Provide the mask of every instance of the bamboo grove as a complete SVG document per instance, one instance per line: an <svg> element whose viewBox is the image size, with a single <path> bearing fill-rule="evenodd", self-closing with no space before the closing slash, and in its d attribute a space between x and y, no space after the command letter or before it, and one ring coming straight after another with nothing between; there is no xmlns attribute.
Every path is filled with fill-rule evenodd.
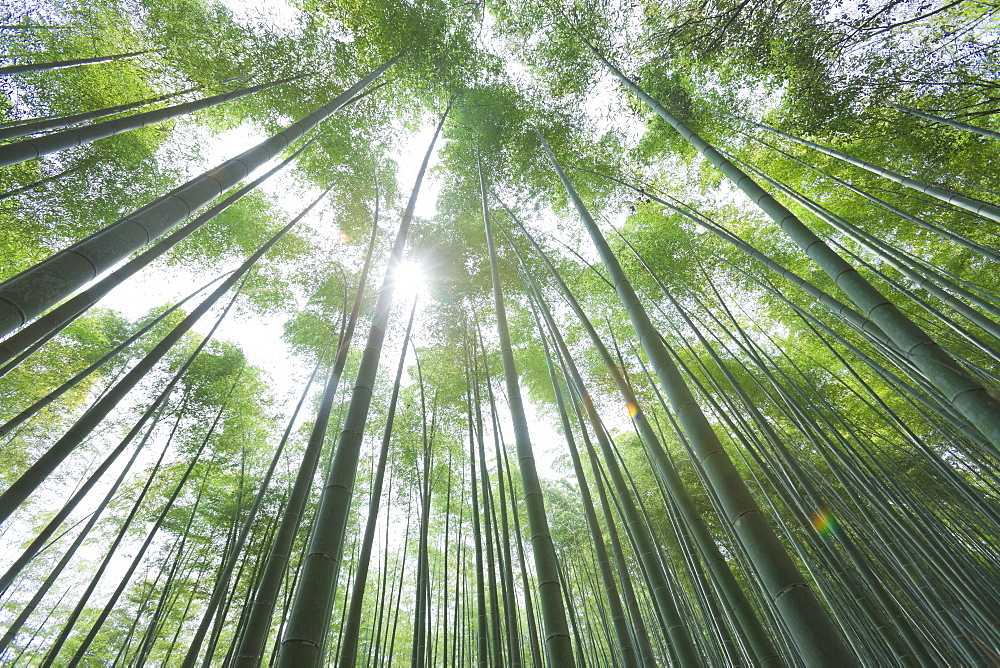
<svg viewBox="0 0 1000 668"><path fill-rule="evenodd" d="M996 666L1000 660L1000 236L999 17L988 2L584 2L298 0L251 9L205 0L19 0L0 9L0 642L0 664L14 666L769 666Z"/></svg>

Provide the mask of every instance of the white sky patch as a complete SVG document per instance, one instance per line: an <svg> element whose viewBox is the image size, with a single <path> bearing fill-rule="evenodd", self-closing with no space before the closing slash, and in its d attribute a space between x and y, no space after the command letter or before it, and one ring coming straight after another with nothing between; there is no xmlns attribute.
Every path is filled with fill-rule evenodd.
<svg viewBox="0 0 1000 668"><path fill-rule="evenodd" d="M421 164L432 139L438 119L426 121L416 132L407 133L397 125L396 135L401 137L398 149L389 156L398 163L397 182L403 201L399 204L405 207L405 202L413 187ZM439 155L444 139L438 137L416 202L415 215L420 218L431 219L437 214L436 203L444 182L436 175L434 168L442 165Z"/></svg>
<svg viewBox="0 0 1000 668"><path fill-rule="evenodd" d="M298 9L291 6L284 0L220 0L221 4L231 11L235 19L245 26L259 26L262 22L280 28L291 29L302 14Z"/></svg>

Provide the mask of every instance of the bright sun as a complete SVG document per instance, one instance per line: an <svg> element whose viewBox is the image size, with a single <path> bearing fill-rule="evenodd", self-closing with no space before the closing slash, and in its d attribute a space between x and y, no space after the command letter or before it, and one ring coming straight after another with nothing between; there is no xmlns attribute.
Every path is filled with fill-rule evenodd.
<svg viewBox="0 0 1000 668"><path fill-rule="evenodd" d="M410 259L404 259L397 267L395 274L395 297L401 301L408 301L414 298L424 285L427 279L422 265L417 261Z"/></svg>

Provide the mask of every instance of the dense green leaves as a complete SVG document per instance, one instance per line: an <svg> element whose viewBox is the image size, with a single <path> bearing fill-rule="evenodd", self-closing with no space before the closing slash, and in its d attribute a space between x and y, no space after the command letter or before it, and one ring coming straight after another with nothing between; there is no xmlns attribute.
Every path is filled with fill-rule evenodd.
<svg viewBox="0 0 1000 668"><path fill-rule="evenodd" d="M205 0L47 0L0 9L0 66L150 51L105 62L0 77L0 125L92 111L194 88L163 106L306 73L304 78L190 115L0 170L0 280L88 237L318 108L395 55L400 60L353 102L319 125L303 153L0 376L0 420L9 419L125 339L166 304L240 265L322 191L322 203L250 269L233 311L156 411L151 407L209 328L201 325L180 339L27 499L4 527L1 566L13 584L0 594L0 620L17 621L0 661L34 666L65 633L57 664L76 653L115 587L123 593L90 642L88 662L180 665L199 624L205 633L183 665L252 665L237 653L249 633L267 661L282 635L293 644L305 618L328 663L338 653L398 358L403 370L372 541L368 583L356 596L358 654L371 665L516 665L541 664L549 627L582 664L631 665L620 638L634 640L639 664L797 664L805 656L782 613L788 591L773 592L775 558L761 558L759 515L775 527L771 547L788 555L834 629L864 666L989 663L1000 643L1000 499L995 451L932 382L859 313L845 311L851 297L750 200L602 66L591 46L749 174L996 396L1000 292L995 224L787 139L799 137L964 196L998 205L997 140L895 108L910 108L998 131L994 8L982 3L649 1L640 3L302 0L263 14ZM0 440L0 479L12 483L194 306L186 305ZM373 316L373 291L358 302L358 324L387 354L375 365L372 345L341 339L373 232L372 277L381 277L417 162L446 106L447 116L406 245L396 307ZM127 456L92 483L88 477L124 439L140 453L105 510L91 517ZM616 281L631 283L637 298L624 310L575 214L588 209ZM19 558L73 491L94 484L36 556ZM654 379L673 366L692 394L672 410ZM539 480L532 480L523 431L514 434L509 409L523 395ZM344 377L338 393L303 388L314 365L328 379L338 349ZM593 340L538 251L545 251L595 329ZM509 354L502 355L493 290L503 293L509 324ZM118 533L122 537L93 597L80 596ZM316 518L320 496L338 498L336 533ZM580 199L563 189L535 131L544 136ZM48 577L90 518L95 521L62 573ZM351 414L343 388L353 388L368 417ZM413 298L418 309L408 350L402 334ZM547 359L531 307L537 307L551 351ZM492 277L484 215L496 236ZM765 122L788 135L774 136L740 119ZM566 439L578 446L581 467L571 466ZM665 353L648 366L639 344ZM148 540L129 581L121 576ZM631 329L641 304L650 323ZM477 163L488 182L483 207ZM289 636L285 611L299 609ZM694 401L705 419L692 427Z"/></svg>

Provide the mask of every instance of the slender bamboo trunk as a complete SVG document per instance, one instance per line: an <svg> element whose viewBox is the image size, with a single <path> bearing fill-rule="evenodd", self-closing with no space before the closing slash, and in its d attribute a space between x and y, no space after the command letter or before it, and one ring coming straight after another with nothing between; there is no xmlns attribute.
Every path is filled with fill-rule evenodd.
<svg viewBox="0 0 1000 668"><path fill-rule="evenodd" d="M13 188L0 194L0 201L4 200L58 179L78 171L83 168L83 165L79 164L51 175L37 180L19 187Z"/></svg>
<svg viewBox="0 0 1000 668"><path fill-rule="evenodd" d="M938 285L942 283L952 288L958 288L925 265L914 266L907 256L888 244L865 232L847 220L811 199L795 191L783 183L766 175L752 166L744 165L751 171L821 219L844 232L860 243L879 255L887 263L921 288L939 299L945 304L994 337L1000 338L1000 324L972 308ZM1000 310L990 304L986 304L994 316L1000 315ZM986 346L986 352L994 357L998 354ZM963 291L963 297L969 294Z"/></svg>
<svg viewBox="0 0 1000 668"><path fill-rule="evenodd" d="M482 531L481 527L482 515L479 504L479 484L476 471L477 462L474 411L479 410L475 405L479 398L473 396L474 383L467 391L469 452L472 505L472 517L475 553L475 561L477 604L476 628L477 642L476 665L482 668L489 665L489 642L490 633L489 620L487 612ZM474 356L467 353L467 378L473 378ZM466 345L468 349L468 339Z"/></svg>
<svg viewBox="0 0 1000 668"><path fill-rule="evenodd" d="M310 438L299 465L291 491L284 507L281 524L269 552L260 587L257 591L240 639L234 665L238 668L255 668L262 659L275 605L287 568L303 513L306 507L325 439L333 403L346 363L364 296L378 229L378 199L376 196L375 217L350 316L344 325L335 360L328 379Z"/></svg>
<svg viewBox="0 0 1000 668"><path fill-rule="evenodd" d="M109 596L102 611L93 623L89 632L79 646L68 664L69 668L75 668L84 658L90 645L107 619L157 533L180 494L208 445L223 415L228 408L229 399L242 378L242 367L227 395L197 450L173 490L147 534L144 542L138 549L130 565L125 571L116 590ZM211 468L215 465L214 457L209 463L195 505L197 504L205 485L210 478ZM58 649L54 645L49 655L53 660L57 655ZM108 556L114 556L114 550L110 550ZM101 566L107 567L109 558ZM81 603L86 601L82 598Z"/></svg>
<svg viewBox="0 0 1000 668"><path fill-rule="evenodd" d="M406 563L406 559L411 522L412 504L408 504L407 521L401 553L399 573L399 588L396 594L392 627L389 635L387 656L391 666L395 646L400 610L400 603L405 579Z"/></svg>
<svg viewBox="0 0 1000 668"><path fill-rule="evenodd" d="M277 661L278 668L300 668L321 664L325 658L325 641L343 548L344 533L349 515L354 482L361 443L371 401L371 395L392 303L396 267L400 261L422 181L435 143L448 114L446 109L439 123L420 169L391 252L386 273L376 304L368 338L342 432L335 451L330 473L321 495L310 541L310 546Z"/></svg>
<svg viewBox="0 0 1000 668"><path fill-rule="evenodd" d="M75 423L73 427L48 450L0 496L0 521L5 520L92 431L110 412L117 404L153 367L216 301L249 271L263 255L303 218L329 191L325 191L297 216L262 245L207 298L176 326L138 363L130 370L114 389L97 402Z"/></svg>
<svg viewBox="0 0 1000 668"><path fill-rule="evenodd" d="M133 466L147 440L157 428L165 403L160 405L146 433L135 449L132 456L98 506L91 514L87 523L80 531L74 541L64 552L60 560L37 589L31 599L23 605L18 615L0 640L0 657L15 639L28 618L49 591L54 582L73 558L78 548L88 536Z"/></svg>
<svg viewBox="0 0 1000 668"><path fill-rule="evenodd" d="M915 660L926 667L933 664L923 644L888 593L876 579L865 561L861 560L841 532L848 556L864 582L863 586L851 572L847 577L855 581L852 591L870 591L874 593L880 606L888 613L895 630L885 627L886 622L881 610L868 605L866 613L875 620L877 629L893 651L897 660L905 664L912 664ZM781 438L758 408L753 400L680 303L660 281L656 279L664 293L688 326L694 332L702 346L712 357L716 365L722 372L742 403L742 410L747 411L766 438L782 455L782 460L790 466L793 476L806 490L813 513L819 513L824 506L819 492L810 483L799 467ZM836 561L840 559L839 553L831 549L831 555ZM732 414L739 416L742 412L737 408ZM808 511L803 514L808 526Z"/></svg>
<svg viewBox="0 0 1000 668"><path fill-rule="evenodd" d="M120 649L116 655L113 664L117 666L118 662L129 663L128 658L132 652L132 643L135 638L138 627L150 605L151 599L159 583L160 578L165 570L159 567L156 574L156 578L146 587L132 617L132 621L124 640L120 645ZM177 538L171 545L167 555L168 560L173 556L173 552L181 540ZM46 663L46 668L50 665Z"/></svg>
<svg viewBox="0 0 1000 668"><path fill-rule="evenodd" d="M50 663L57 658L62 647L68 638L90 596L96 587L108 564L115 555L118 546L125 537L132 521L138 512L161 466L182 418L185 401L166 442L143 487L135 499L128 514L119 527L114 539L110 544L101 563L98 567L74 608L68 616L59 634L47 649L45 662Z"/></svg>
<svg viewBox="0 0 1000 668"><path fill-rule="evenodd" d="M882 209L908 221L945 239L963 246L991 260L1000 261L1000 253L995 249L987 247L975 242L963 235L952 231L927 219L918 217L875 196L866 191L830 174L768 142L758 139L761 144L805 167L826 179L842 186L866 199Z"/></svg>
<svg viewBox="0 0 1000 668"><path fill-rule="evenodd" d="M889 105L898 111L920 118L955 128L971 132L982 136L996 139L1000 139L1000 132L998 132L984 128L945 118L922 111L893 104Z"/></svg>
<svg viewBox="0 0 1000 668"><path fill-rule="evenodd" d="M592 469L605 523L614 554L625 605L630 617L632 632L638 652L638 657L644 668L654 668L656 664L645 621L639 606L633 585L631 572L626 561L619 534L608 497L598 455L586 430L585 418L580 406L582 402L577 385L571 384L570 388L574 396L574 407L587 453ZM564 365L564 377L569 370L564 353L561 361Z"/></svg>
<svg viewBox="0 0 1000 668"><path fill-rule="evenodd" d="M874 542L869 544L878 545L887 544L891 552L896 552L896 543L891 538L887 538L887 531L891 532L893 528L886 529L884 524L869 513L865 505L859 506L865 519L859 522L855 522L855 526L859 527L866 526L883 526ZM877 503L882 495L879 487L869 487L863 486L856 492L868 500ZM852 483L843 479L839 472L840 468L837 464L833 463L827 455L826 461L842 484L848 489L852 489ZM908 563L906 560L899 560L900 566L899 572L912 576L914 572L913 568L902 565ZM853 450L850 446L851 441L841 439L841 446L845 446L849 450ZM780 392L784 392L782 384L772 380L775 388ZM906 506L905 495L902 495L902 501L893 501L891 506L895 507L901 502ZM787 402L789 407L795 407L795 402L789 399ZM752 345L752 341L743 334L744 339L748 344ZM885 479L892 485L892 478L890 477ZM975 656L976 652L974 649L969 656ZM862 461L859 456L853 461ZM874 534L869 537L870 542L874 537ZM780 374L781 372L778 367L774 367ZM760 354L766 354L761 349ZM823 450L820 450L821 454L825 454ZM799 422L805 426L806 423ZM737 323L733 320L734 325ZM834 446L833 450L837 450Z"/></svg>
<svg viewBox="0 0 1000 668"><path fill-rule="evenodd" d="M879 176L932 197L946 203L965 210L994 222L1000 222L1000 208L986 202L949 191L900 174L817 143L799 138L766 125L726 114L729 117L757 128L765 130L792 142L808 147Z"/></svg>
<svg viewBox="0 0 1000 668"><path fill-rule="evenodd" d="M862 617L871 619L876 631L893 651L895 659L905 665L913 665L915 656L919 658L923 651L920 642L903 642L903 635L913 638L909 626L899 625L894 629L889 627L884 612L869 601L867 597L868 592L874 591L885 610L894 610L895 606L881 590L881 585L871 578L866 578L865 584L860 581L854 571L847 570L847 565L833 546L820 542L819 547L830 563L840 574L838 579L846 583L849 591L854 592ZM747 411L771 445L784 454L782 461L790 468L793 478L805 487L808 498L801 503L800 520L806 527L810 527L809 514L820 513L826 505L819 494L802 475L780 438L732 373L673 297L668 295L671 302L689 325L694 328L699 340L715 361L742 402L742 410ZM791 499L785 502L794 513L796 505ZM778 468L777 463L762 466L766 473L771 466ZM733 406L734 411L740 410Z"/></svg>
<svg viewBox="0 0 1000 668"><path fill-rule="evenodd" d="M504 458L507 487L509 493L517 551L524 598L525 619L528 629L530 652L533 666L540 666L542 662L540 644L538 634L538 625L535 618L533 598L531 594L531 590L528 586L529 579L527 571L523 538L514 486L511 471L511 464L505 448L502 452Z"/></svg>
<svg viewBox="0 0 1000 668"><path fill-rule="evenodd" d="M41 119L28 119L17 124L0 128L0 140L6 140L43 132L48 130L59 129L80 123L118 114L129 110L174 98L200 89L200 86L194 86L183 90L129 103L108 107L102 109L74 114Z"/></svg>
<svg viewBox="0 0 1000 668"><path fill-rule="evenodd" d="M544 252L518 221L520 229L546 265L578 319L584 327L594 347L600 355L633 418L633 424L655 465L655 470L680 511L687 527L694 537L701 555L726 598L728 608L737 620L751 650L753 659L765 666L783 664L739 586L719 548L695 506L670 458L645 419L639 401L621 368L612 357L578 302ZM603 450L610 474L625 510L629 526L633 528L633 538L640 543L639 555L651 554L651 547L634 527L639 526L639 520L611 451L609 441L575 364L547 308L541 303L559 349L570 372ZM648 576L658 580L658 567L645 556L644 566ZM672 605L664 598L658 605L665 611ZM654 592L667 588L665 581L654 588Z"/></svg>
<svg viewBox="0 0 1000 668"><path fill-rule="evenodd" d="M780 542L771 525L760 510L708 421L662 345L649 318L595 222L562 170L544 139L539 135L544 149L591 237L613 282L642 346L653 365L660 382L714 489L725 507L728 522L732 524L765 581L769 595L789 628L804 659L809 663L841 668L857 664L831 621Z"/></svg>
<svg viewBox="0 0 1000 668"><path fill-rule="evenodd" d="M364 592L366 587L370 560L381 501L382 488L385 476L389 448L406 354L418 301L414 300L402 345L402 349L391 396L375 475L373 481L366 526L362 545L359 553L358 566L350 599L350 606L344 622L344 641L338 654L338 665L347 668L353 668L357 663L358 646L364 601ZM388 540L385 547L388 554Z"/></svg>
<svg viewBox="0 0 1000 668"><path fill-rule="evenodd" d="M139 248L165 233L189 215L241 181L348 102L398 60L398 56L376 69L343 93L305 117L256 146L206 172L126 217L0 284L0 337L24 324Z"/></svg>
<svg viewBox="0 0 1000 668"><path fill-rule="evenodd" d="M629 188L641 195L679 214L731 244L782 277L803 290L848 324L883 344L892 345L891 339L874 322L812 283L804 279L747 243L737 235L712 221L696 210L679 206L635 186L609 176L603 176L609 180Z"/></svg>
<svg viewBox="0 0 1000 668"><path fill-rule="evenodd" d="M422 455L422 469L418 475L420 507L420 522L418 532L418 559L416 579L416 592L414 612L413 633L411 648L411 668L424 668L427 661L427 638L429 634L430 580L429 572L430 568L428 545L428 538L430 522L430 507L431 489L430 485L431 463L431 440L428 435L425 388L419 356L414 349L417 369L420 398Z"/></svg>
<svg viewBox="0 0 1000 668"><path fill-rule="evenodd" d="M387 512L385 537L383 541L383 560L380 581L381 590L378 600L378 617L373 633L373 638L366 668L380 667L380 654L383 647L383 623L387 623L385 615L387 596L391 595L391 591L394 587L394 581L389 580L389 566L391 551L389 546L390 538L391 517L388 516L391 509L390 503L392 496L392 485L393 477L390 475L390 485L387 495Z"/></svg>
<svg viewBox="0 0 1000 668"><path fill-rule="evenodd" d="M528 515L539 594L542 605L542 619L546 637L545 645L550 666L571 666L575 664L563 600L556 554L549 531L539 479L535 469L534 456L518 382L518 377L512 352L495 248L487 205L486 188L480 161L479 174L484 223L486 229L495 306L508 400L511 412Z"/></svg>
<svg viewBox="0 0 1000 668"><path fill-rule="evenodd" d="M15 65L0 67L0 75L12 75L42 71L48 71L89 64L97 64L134 58L143 55L164 51L168 47L161 47L156 49L151 49L114 55L82 58L31 64Z"/></svg>
<svg viewBox="0 0 1000 668"><path fill-rule="evenodd" d="M263 90L298 80L311 75L307 73L279 79L271 82L168 107L61 131L38 137L21 140L0 146L0 167L10 166L59 151L84 145L132 130L160 123L170 119L192 113L247 96Z"/></svg>
<svg viewBox="0 0 1000 668"><path fill-rule="evenodd" d="M479 371L474 371L473 397L475 409L475 434L478 447L482 518L485 552L484 570L487 576L487 590L489 598L489 623L491 646L491 665L495 668L500 668L503 662L503 656L496 572L497 572L493 538L493 524L491 520L490 483L485 454L484 441L484 427L481 407L482 399L479 388ZM483 350L482 337L478 335L478 347L474 345L473 366L478 370L479 365L485 366L485 359L481 364L475 350ZM495 411L495 406L491 401L490 408L491 416Z"/></svg>
<svg viewBox="0 0 1000 668"><path fill-rule="evenodd" d="M185 547L204 492L204 485L200 490L188 515L188 519L180 536L179 542L174 558L161 563L161 570L169 566L169 571L147 626L146 631L139 643L134 660L136 666L146 665L146 660L154 645L164 608L179 567L185 554Z"/></svg>
<svg viewBox="0 0 1000 668"><path fill-rule="evenodd" d="M0 579L0 591L6 589L20 571L41 549L45 542L85 497L152 417L160 411L176 385L207 344L211 341L216 331L225 318L239 294L238 289L224 310L216 320L208 335L203 338L152 403L114 449L70 498L49 522L35 537L21 555ZM147 431L139 445L140 449L152 433Z"/></svg>
<svg viewBox="0 0 1000 668"><path fill-rule="evenodd" d="M183 240L286 166L312 145L313 140L309 140L277 165L210 208L205 212L110 273L85 290L77 294L7 338L0 345L0 360L5 360L15 355L20 356L4 366L4 372L23 359L40 341L44 341L58 333L111 291Z"/></svg>
<svg viewBox="0 0 1000 668"><path fill-rule="evenodd" d="M1000 457L1000 399L994 398L980 383L965 372L958 363L849 265L845 262L804 225L797 217L754 182L751 178L680 121L616 68L602 55L591 47L594 54L622 83L667 122L742 190L770 217L844 290L869 318L888 334L922 372L944 393L948 400L991 441L993 457ZM1000 222L1000 210L980 202L970 209L985 216L993 211L995 215L988 216ZM962 207L967 198L947 193L947 201ZM884 170L878 170L884 177L898 176ZM931 194L938 189L928 186L922 191ZM778 133L787 138L803 142L783 133ZM810 141L805 143L821 149ZM898 177L904 182L913 180Z"/></svg>
<svg viewBox="0 0 1000 668"><path fill-rule="evenodd" d="M451 543L451 523L452 507L451 503L455 470L453 453L449 448L448 455L448 477L445 504L445 518L443 554L443 574L441 586L439 611L438 620L441 625L439 632L443 647L440 655L442 659L441 663L445 662L449 656L449 632L457 634L457 614L454 618L456 630L452 630L448 623L449 589L449 574L450 570L449 557L449 550ZM458 524L461 526L461 510Z"/></svg>
<svg viewBox="0 0 1000 668"><path fill-rule="evenodd" d="M504 466L501 454L501 439L497 415L492 411L495 458L497 465L497 495L500 501L501 531L501 538L500 542L503 552L502 562L504 566L504 594L506 617L506 631L509 642L509 664L514 668L520 668L523 662L522 655L521 636L517 602L514 590L513 564L511 550L511 535L508 517L506 484L504 477ZM487 389L493 404L492 387L487 368Z"/></svg>
<svg viewBox="0 0 1000 668"><path fill-rule="evenodd" d="M581 631L576 607L574 601L570 580L566 575L563 564L567 563L564 553L559 552L558 557L557 570L560 580L563 584L562 593L569 623L576 641L573 645L576 663L582 666L587 666L588 662L583 654L584 648L589 646L587 635Z"/></svg>
<svg viewBox="0 0 1000 668"><path fill-rule="evenodd" d="M59 386L0 426L0 437L7 435L15 429L90 375L147 333L177 309L222 278L221 276L200 287L170 307L141 327L121 343L110 350L92 364L79 372Z"/></svg>
<svg viewBox="0 0 1000 668"><path fill-rule="evenodd" d="M586 519L589 527L604 590L607 597L615 633L616 647L624 667L631 668L638 666L635 649L625 621L625 614L611 568L602 530L597 518L587 480L575 441L568 413L564 401L555 365L550 352L544 329L533 304L532 312L543 350L563 427L563 431L571 457L580 493ZM534 285L525 280L525 288L533 288L536 300L541 301L541 296ZM623 579L628 574L622 573Z"/></svg>
<svg viewBox="0 0 1000 668"><path fill-rule="evenodd" d="M270 488L270 483L296 420L322 364L333 336L319 356L312 372L306 382L298 402L289 419L285 430L274 452L269 466L258 487L258 491L227 558L220 565L220 570L215 579L215 584L205 607L200 624L189 643L182 665L189 668L195 664L205 637L208 633L214 618L215 628L220 629L224 616L215 614L219 611L219 606L229 587L235 565L242 552L248 537L255 524L265 497ZM206 653L205 662L210 659L212 653Z"/></svg>

